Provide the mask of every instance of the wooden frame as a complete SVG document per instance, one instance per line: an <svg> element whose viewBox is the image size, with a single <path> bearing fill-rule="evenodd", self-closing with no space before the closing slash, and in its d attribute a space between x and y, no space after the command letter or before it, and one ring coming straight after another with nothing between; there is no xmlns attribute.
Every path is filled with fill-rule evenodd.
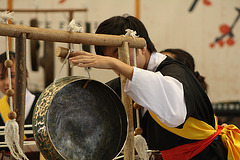
<svg viewBox="0 0 240 160"><path fill-rule="evenodd" d="M21 92L26 90L26 84L25 71L26 59L26 39L42 40L47 41L57 42L72 43L78 43L90 45L111 46L118 47L119 51L119 59L124 62L128 64L130 63L129 56L129 48L143 48L147 45L143 38L135 38L122 36L110 35L99 34L85 33L72 33L65 31L56 30L50 29L45 29L33 27L28 27L20 25L4 24L0 24L0 36L7 36L16 38L16 73L16 81L17 83L15 88L19 88L16 93L16 97L20 97L15 100L15 106L19 107L17 109L19 117L16 119L19 119L20 131L20 137L23 137L24 123L25 98L25 93ZM135 156L134 151L134 131L133 116L132 99L123 91L127 78L121 75L122 101L125 107L128 118L129 125L128 126L128 134L126 142L124 148L124 159L133 160ZM20 141L21 147L23 144L23 138L21 138Z"/></svg>

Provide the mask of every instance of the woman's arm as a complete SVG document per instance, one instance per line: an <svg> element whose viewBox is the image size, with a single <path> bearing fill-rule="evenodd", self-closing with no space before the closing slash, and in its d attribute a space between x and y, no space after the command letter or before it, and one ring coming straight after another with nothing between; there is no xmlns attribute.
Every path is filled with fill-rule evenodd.
<svg viewBox="0 0 240 160"><path fill-rule="evenodd" d="M116 73L121 74L126 77L130 80L132 80L133 71L133 67L124 63L121 61L115 58L107 56L96 55L83 51L75 51L74 53L76 56L69 58L70 61L77 64L78 67L90 67L102 69L111 69L116 72Z"/></svg>

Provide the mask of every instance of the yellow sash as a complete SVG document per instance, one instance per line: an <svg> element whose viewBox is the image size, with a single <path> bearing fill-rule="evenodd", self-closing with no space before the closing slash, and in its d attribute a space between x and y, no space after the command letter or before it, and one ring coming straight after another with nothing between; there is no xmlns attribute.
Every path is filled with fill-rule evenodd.
<svg viewBox="0 0 240 160"><path fill-rule="evenodd" d="M6 125L7 120L9 120L8 115L8 114L10 111L10 107L7 100L7 96L5 95L4 97L0 99L0 113Z"/></svg>
<svg viewBox="0 0 240 160"><path fill-rule="evenodd" d="M0 113L3 119L5 124L6 124L7 120L11 120L8 118L8 114L10 111L10 107L7 100L7 96L6 95L0 99ZM25 141L26 137L24 134L24 139Z"/></svg>
<svg viewBox="0 0 240 160"><path fill-rule="evenodd" d="M165 129L181 137L193 140L202 140L207 138L216 132L218 126L216 121L215 125L215 129L210 125L200 120L190 117L188 118L181 129L177 128L172 128L165 125L159 120L155 114L149 111L150 114L155 121L161 126ZM234 125L228 125L223 128L223 129L219 135L221 135L221 138L224 145L228 152L228 160L240 160L240 130Z"/></svg>

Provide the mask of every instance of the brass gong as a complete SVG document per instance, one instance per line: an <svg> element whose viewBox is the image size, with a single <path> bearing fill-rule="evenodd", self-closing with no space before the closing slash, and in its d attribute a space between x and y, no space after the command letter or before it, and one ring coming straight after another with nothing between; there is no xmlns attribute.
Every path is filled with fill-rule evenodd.
<svg viewBox="0 0 240 160"><path fill-rule="evenodd" d="M33 117L33 130L36 143L41 152L46 159L89 160L108 160L112 159L118 155L122 149L126 140L128 126L127 117L124 107L121 101L114 91L104 84L95 80L82 77L71 76L60 79L54 83L50 84L43 92L40 96L36 104Z"/></svg>

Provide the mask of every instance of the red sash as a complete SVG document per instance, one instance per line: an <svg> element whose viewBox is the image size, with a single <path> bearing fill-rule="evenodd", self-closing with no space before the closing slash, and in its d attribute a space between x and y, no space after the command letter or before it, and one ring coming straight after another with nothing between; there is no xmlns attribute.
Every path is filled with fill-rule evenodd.
<svg viewBox="0 0 240 160"><path fill-rule="evenodd" d="M216 132L212 135L206 139L192 143L186 144L167 150L160 151L163 158L163 160L174 160L179 159L184 160L188 160L190 159L204 150L219 134L223 128L222 126L218 125L218 128Z"/></svg>

